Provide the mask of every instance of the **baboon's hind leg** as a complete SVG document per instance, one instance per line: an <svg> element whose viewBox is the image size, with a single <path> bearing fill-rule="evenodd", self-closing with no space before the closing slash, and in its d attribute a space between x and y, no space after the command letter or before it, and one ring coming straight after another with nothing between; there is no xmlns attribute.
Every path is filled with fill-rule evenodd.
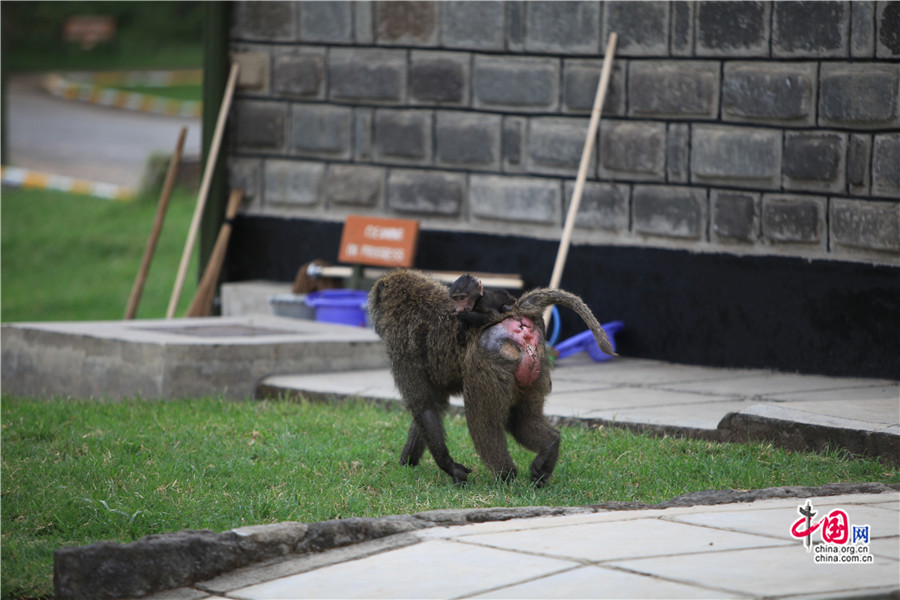
<svg viewBox="0 0 900 600"><path fill-rule="evenodd" d="M418 466L426 448L426 444L424 439L419 432L414 421L410 425L407 442L401 452L400 459L400 465Z"/></svg>
<svg viewBox="0 0 900 600"><path fill-rule="evenodd" d="M549 422L541 411L536 411L533 406L526 405L513 410L510 420L510 431L518 443L537 454L531 464L531 479L537 487L543 487L547 482L555 467L559 454L560 434Z"/></svg>

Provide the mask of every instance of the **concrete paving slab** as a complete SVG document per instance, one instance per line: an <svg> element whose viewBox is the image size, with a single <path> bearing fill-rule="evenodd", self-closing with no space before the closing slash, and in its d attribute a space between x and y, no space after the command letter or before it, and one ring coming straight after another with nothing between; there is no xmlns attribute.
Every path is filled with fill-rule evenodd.
<svg viewBox="0 0 900 600"><path fill-rule="evenodd" d="M662 598L735 598L740 596L728 594L718 590L712 590L599 566L584 566L572 570L503 588L476 596L480 598L568 598L577 599L600 598Z"/></svg>
<svg viewBox="0 0 900 600"><path fill-rule="evenodd" d="M826 391L850 389L891 383L886 381L793 374L768 371L734 371L728 378L688 382L660 384L659 388L672 390L714 395L736 395L749 398L760 398L774 395L810 392L816 393Z"/></svg>
<svg viewBox="0 0 900 600"><path fill-rule="evenodd" d="M550 536L543 530L529 530L468 536L459 540L463 542L523 552L529 552L570 560L597 562L632 557L662 556L689 553L718 552L731 549L768 546L783 543L763 536L698 527L659 519L639 519L635 520L591 523L555 528Z"/></svg>
<svg viewBox="0 0 900 600"><path fill-rule="evenodd" d="M876 401L893 402L893 415L900 415L900 382L893 382L881 380L872 380L869 385L862 385L845 388L841 387L815 391L801 391L768 396L772 400L780 402L789 402L794 403L799 401L838 402L852 401L857 402L861 401L866 403ZM838 380L838 382L851 380Z"/></svg>
<svg viewBox="0 0 900 600"><path fill-rule="evenodd" d="M409 547L280 579L230 592L230 597L248 600L315 598L449 598L475 594L481 591L519 582L527 576L534 577L570 569L578 565L572 562L475 546L465 546L454 541L432 540Z"/></svg>
<svg viewBox="0 0 900 600"><path fill-rule="evenodd" d="M817 401L794 402L782 404L768 403L752 403L740 411L745 415L751 415L763 418L835 428L869 430L887 430L897 422L891 420L900 418L895 412L892 400L876 401L847 402Z"/></svg>
<svg viewBox="0 0 900 600"><path fill-rule="evenodd" d="M686 523L730 531L749 533L756 535L766 535L779 540L792 540L789 532L792 525L801 517L796 507L783 506L776 508L730 512L710 512L687 514L670 517L675 522ZM810 502L820 517L839 507L847 513L850 524L870 525L870 539L896 536L898 532L898 515L896 511L869 506L856 506L840 503L827 503L821 500ZM805 503L798 502L797 507Z"/></svg>
<svg viewBox="0 0 900 600"><path fill-rule="evenodd" d="M807 553L801 544L707 553L699 561L697 556L688 555L616 561L607 564L634 572L682 582L686 584L714 588L744 596L761 597L776 597L803 594L817 596L837 594L855 597L865 596L867 590L898 589L898 563L887 560L876 560L871 564L815 565L813 553Z"/></svg>
<svg viewBox="0 0 900 600"><path fill-rule="evenodd" d="M674 432L681 430L697 433L705 431L710 433L715 432L723 417L730 413L742 411L749 405L746 401L723 398L706 398L693 403L683 403L677 402L630 408L617 408L613 409L603 408L582 413L579 417L587 419L600 419L604 421L638 425L651 425L665 428Z"/></svg>
<svg viewBox="0 0 900 600"><path fill-rule="evenodd" d="M559 378L581 379L606 384L632 385L636 386L667 385L679 383L732 378L735 374L736 370L677 364L645 359L619 358L598 364L586 356L577 355L559 361L553 373L554 382Z"/></svg>

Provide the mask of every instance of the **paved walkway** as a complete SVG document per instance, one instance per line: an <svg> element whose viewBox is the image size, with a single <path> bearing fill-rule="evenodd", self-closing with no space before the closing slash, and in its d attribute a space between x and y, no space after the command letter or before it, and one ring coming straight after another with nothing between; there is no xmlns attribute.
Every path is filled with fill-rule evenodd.
<svg viewBox="0 0 900 600"><path fill-rule="evenodd" d="M553 373L553 391L548 397L544 412L557 419L628 425L639 429L727 441L748 436L772 439L791 449L816 448L829 444L845 447L856 453L893 457L900 463L900 381L831 377L782 373L761 370L723 369L675 364L652 360L621 358L605 363L594 363L585 352L559 361ZM345 372L337 378L330 374L272 376L262 380L261 391L267 394L291 393L327 397L361 397L384 401L399 398L388 369ZM462 398L452 398L451 403L461 408Z"/></svg>
<svg viewBox="0 0 900 600"><path fill-rule="evenodd" d="M881 493L812 497L807 500L816 514L811 524L839 509L847 515L848 535L860 538L842 543L823 543L821 533L813 533L810 552L790 532L808 498L780 498L729 504L638 510L622 510L488 522L469 525L426 528L319 553L284 558L229 573L206 582L153 596L153 600L220 598L251 600L310 598L782 598L805 596L834 598L895 596L900 590L900 496L896 490ZM869 543L863 543L861 526L868 526Z"/></svg>

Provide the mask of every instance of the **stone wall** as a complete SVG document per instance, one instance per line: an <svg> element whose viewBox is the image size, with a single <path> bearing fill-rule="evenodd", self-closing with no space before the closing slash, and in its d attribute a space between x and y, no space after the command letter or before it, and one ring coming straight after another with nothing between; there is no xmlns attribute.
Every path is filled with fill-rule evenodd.
<svg viewBox="0 0 900 600"><path fill-rule="evenodd" d="M244 188L250 198L249 215L339 221L349 214L377 214L419 219L425 230L456 230L558 239L571 195L609 32L620 34L613 73L576 229L575 243L673 248L694 251L846 260L889 265L900 265L900 2L238 2L230 4L230 49L243 70L230 121L227 156L229 185Z"/></svg>

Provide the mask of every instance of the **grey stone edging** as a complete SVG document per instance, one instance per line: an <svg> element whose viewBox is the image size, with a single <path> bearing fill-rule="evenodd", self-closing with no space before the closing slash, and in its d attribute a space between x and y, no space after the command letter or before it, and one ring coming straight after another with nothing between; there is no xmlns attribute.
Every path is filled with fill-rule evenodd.
<svg viewBox="0 0 900 600"><path fill-rule="evenodd" d="M482 509L445 509L376 518L350 518L311 523L288 522L244 527L221 533L204 530L185 530L167 534L151 535L127 544L100 542L78 547L64 547L54 553L54 587L57 600L91 599L95 600L145 596L160 591L191 585L250 564L292 554L316 553L430 527L451 526L537 517L592 513L607 510L636 510L746 502L775 498L805 498L860 493L881 493L900 490L900 484L887 485L878 483L850 484L835 483L816 487L790 486L743 491L727 490L693 492L656 504L629 502L609 502L577 507L502 507Z"/></svg>

